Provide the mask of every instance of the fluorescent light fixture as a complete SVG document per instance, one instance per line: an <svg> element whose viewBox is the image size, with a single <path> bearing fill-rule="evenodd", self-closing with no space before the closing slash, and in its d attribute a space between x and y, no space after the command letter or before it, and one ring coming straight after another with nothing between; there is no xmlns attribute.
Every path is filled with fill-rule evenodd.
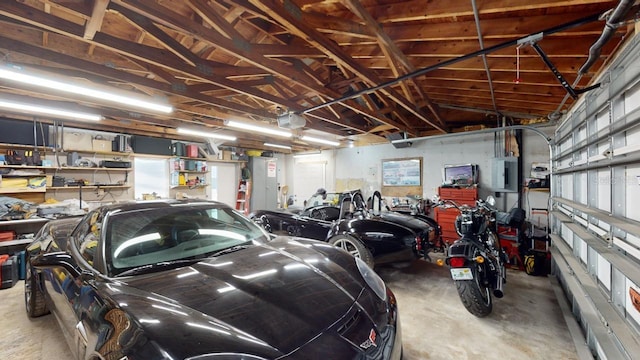
<svg viewBox="0 0 640 360"><path fill-rule="evenodd" d="M232 127L247 130L254 131L266 134L284 137L291 137L292 133L288 131L279 130L274 128L264 127L256 125L230 120L226 122L226 125Z"/></svg>
<svg viewBox="0 0 640 360"><path fill-rule="evenodd" d="M275 148L278 148L290 150L292 149L291 146L282 145L270 143L266 143L266 142L262 145Z"/></svg>
<svg viewBox="0 0 640 360"><path fill-rule="evenodd" d="M8 110L22 113L47 115L52 117L90 121L98 121L102 120L102 116L97 114L79 112L66 110L59 108L35 105L31 104L6 100L0 98L0 108L8 109Z"/></svg>
<svg viewBox="0 0 640 360"><path fill-rule="evenodd" d="M235 136L231 136L222 134L220 134L213 132L194 130L183 128L177 128L177 132L181 134L197 136L201 137L219 139L231 141L235 141L237 139Z"/></svg>
<svg viewBox="0 0 640 360"><path fill-rule="evenodd" d="M312 142L329 145L334 146L339 146L340 144L339 142L323 139L307 136L302 136L300 140Z"/></svg>
<svg viewBox="0 0 640 360"><path fill-rule="evenodd" d="M11 81L51 89L56 91L74 94L130 106L161 113L170 113L174 111L172 106L151 101L131 92L126 93L119 89L107 90L101 90L97 84L86 86L73 84L65 81L49 78L44 73L34 70L30 70L17 65L9 64L4 64L0 69L0 78ZM28 73L31 71L33 75Z"/></svg>
<svg viewBox="0 0 640 360"><path fill-rule="evenodd" d="M294 158L303 158L317 156L321 155L321 152L319 151L315 152L298 153L293 155Z"/></svg>

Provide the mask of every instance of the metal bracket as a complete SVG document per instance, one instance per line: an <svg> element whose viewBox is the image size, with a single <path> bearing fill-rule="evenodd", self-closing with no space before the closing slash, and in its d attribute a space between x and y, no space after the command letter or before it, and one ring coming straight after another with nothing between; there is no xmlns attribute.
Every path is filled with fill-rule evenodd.
<svg viewBox="0 0 640 360"><path fill-rule="evenodd" d="M525 44L532 44L537 42L543 39L544 34L545 33L541 32L539 33L533 34L526 37L518 40L517 43L518 46Z"/></svg>
<svg viewBox="0 0 640 360"><path fill-rule="evenodd" d="M564 87L567 92L573 99L577 99L578 95L586 92L600 87L600 83L578 90L573 88L567 81L554 65L539 45L535 41L531 41L530 44L538 54L541 58L545 64L552 72L561 85Z"/></svg>

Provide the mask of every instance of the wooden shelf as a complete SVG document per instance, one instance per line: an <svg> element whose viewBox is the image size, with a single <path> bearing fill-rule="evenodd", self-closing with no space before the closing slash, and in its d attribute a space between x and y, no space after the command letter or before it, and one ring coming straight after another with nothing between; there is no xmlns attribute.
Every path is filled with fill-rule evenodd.
<svg viewBox="0 0 640 360"><path fill-rule="evenodd" d="M0 194L4 194L23 193L45 193L47 188L45 187L34 188L24 187L19 187L15 188L0 188Z"/></svg>
<svg viewBox="0 0 640 360"><path fill-rule="evenodd" d="M191 174L207 174L208 172L209 171L204 171L186 170L172 170L172 172L184 173Z"/></svg>
<svg viewBox="0 0 640 360"><path fill-rule="evenodd" d="M53 151L53 148L48 146L43 146L39 145L35 147L34 146L34 145L11 144L4 143L0 143L0 148L19 149L32 150L36 149L34 150L45 151Z"/></svg>
<svg viewBox="0 0 640 360"><path fill-rule="evenodd" d="M54 187L48 187L47 190L77 190L81 188L84 189L127 189L131 187L131 185L121 185L117 186L111 185L87 185L82 187L78 186L74 186Z"/></svg>
<svg viewBox="0 0 640 360"><path fill-rule="evenodd" d="M185 185L172 185L171 188L174 189L191 189L204 188L208 186L208 184L199 184L197 185L191 185L193 186Z"/></svg>
<svg viewBox="0 0 640 360"><path fill-rule="evenodd" d="M0 165L0 168L19 169L36 169L40 170L50 168L50 167L37 166L19 165Z"/></svg>
<svg viewBox="0 0 640 360"><path fill-rule="evenodd" d="M134 155L134 153L130 152L115 152L111 151L89 150L79 150L69 149L65 149L63 150L59 150L56 152L61 153L71 153L75 152L80 153L91 154L108 155L113 156L128 157L132 155Z"/></svg>
<svg viewBox="0 0 640 360"><path fill-rule="evenodd" d="M45 167L45 169L53 169L56 171L72 170L75 171L110 171L123 172L132 171L132 168L117 168L95 167L60 167L56 168L50 167Z"/></svg>
<svg viewBox="0 0 640 360"><path fill-rule="evenodd" d="M74 171L111 171L122 172L131 171L133 168L116 168L94 167L61 167L39 166L15 165L0 165L0 168L21 169L27 169L49 171L67 171L65 170ZM34 174L32 175L17 175L20 176L38 176L38 174ZM13 175L7 174L3 176L11 176Z"/></svg>
<svg viewBox="0 0 640 360"><path fill-rule="evenodd" d="M210 161L206 159L208 158L187 157L181 156L172 156L172 158L182 159L187 160L204 161Z"/></svg>

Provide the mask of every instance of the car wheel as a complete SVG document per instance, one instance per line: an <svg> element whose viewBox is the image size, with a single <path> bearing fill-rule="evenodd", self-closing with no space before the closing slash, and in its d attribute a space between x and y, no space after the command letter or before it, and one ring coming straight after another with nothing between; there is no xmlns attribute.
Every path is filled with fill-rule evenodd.
<svg viewBox="0 0 640 360"><path fill-rule="evenodd" d="M355 238L351 236L345 235L338 235L333 237L329 241L329 243L344 250L353 256L358 257L366 263L369 267L374 268L374 262L373 257L371 253L362 242Z"/></svg>
<svg viewBox="0 0 640 360"><path fill-rule="evenodd" d="M37 279L34 275L31 267L29 261L26 262L25 285L25 305L27 313L29 317L38 317L49 313L45 300L44 294L38 286Z"/></svg>

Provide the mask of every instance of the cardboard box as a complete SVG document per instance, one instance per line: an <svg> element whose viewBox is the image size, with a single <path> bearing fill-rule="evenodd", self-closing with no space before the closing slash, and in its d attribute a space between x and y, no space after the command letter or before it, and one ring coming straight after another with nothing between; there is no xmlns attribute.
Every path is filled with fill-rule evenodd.
<svg viewBox="0 0 640 360"><path fill-rule="evenodd" d="M63 144L65 150L88 151L93 151L92 137L91 134L83 132L76 132L64 130L63 135L63 139L59 134L58 139L58 144Z"/></svg>
<svg viewBox="0 0 640 360"><path fill-rule="evenodd" d="M93 151L97 151L108 152L112 151L112 142L111 140L99 139L93 139L92 142L92 147Z"/></svg>

